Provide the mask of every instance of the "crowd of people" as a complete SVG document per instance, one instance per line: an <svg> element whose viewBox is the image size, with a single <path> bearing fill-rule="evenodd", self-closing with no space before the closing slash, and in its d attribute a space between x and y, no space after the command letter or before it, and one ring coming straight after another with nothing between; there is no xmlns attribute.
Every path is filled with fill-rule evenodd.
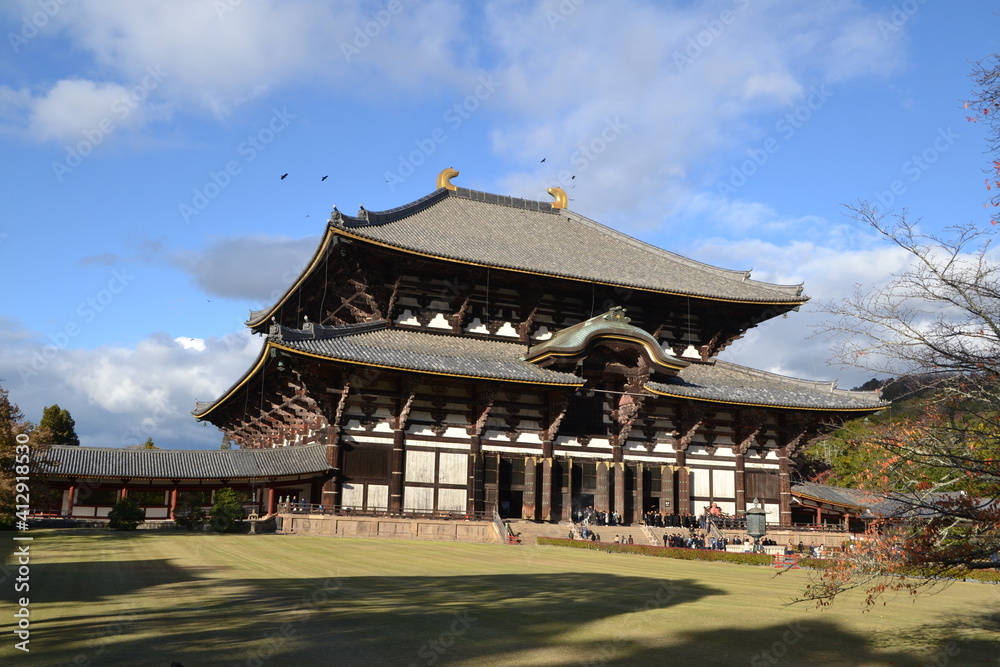
<svg viewBox="0 0 1000 667"><path fill-rule="evenodd" d="M741 530L745 528L745 522L741 519L723 514L716 503L712 503L701 516L688 513L678 514L666 514L653 509L643 514L643 523L650 528L675 528L680 530L662 533L663 547L720 550L726 550L729 545L750 545L755 542L749 535L737 536L712 535L709 523L720 529ZM607 512L596 510L592 506L573 508L573 518L583 539L593 541L601 541L601 536L592 529L597 526L622 526L626 524L618 512ZM825 554L822 545L811 544L807 546L800 541L797 545L790 541L786 549L787 554L798 553L821 557ZM614 544L634 544L633 536L615 535ZM764 536L760 541L760 546L777 546L777 542ZM575 532L571 529L569 537L575 540Z"/></svg>
<svg viewBox="0 0 1000 667"><path fill-rule="evenodd" d="M616 511L608 512L594 510L593 506L589 506L584 508L573 508L573 521L577 523L598 526L612 526L625 525L620 514Z"/></svg>
<svg viewBox="0 0 1000 667"><path fill-rule="evenodd" d="M738 536L731 538L711 536L707 536L703 533L696 533L692 530L688 535L663 533L663 547L721 550L726 550L728 545L740 545L753 543L749 536L742 538Z"/></svg>

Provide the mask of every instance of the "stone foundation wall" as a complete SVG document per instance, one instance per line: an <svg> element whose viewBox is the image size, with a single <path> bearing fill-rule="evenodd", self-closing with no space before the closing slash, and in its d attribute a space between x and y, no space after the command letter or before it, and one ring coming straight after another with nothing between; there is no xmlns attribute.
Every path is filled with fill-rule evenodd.
<svg viewBox="0 0 1000 667"><path fill-rule="evenodd" d="M437 541L480 542L500 542L492 522L478 521L415 519L392 517L350 517L323 515L280 514L278 518L278 533L289 534L341 537L380 538Z"/></svg>

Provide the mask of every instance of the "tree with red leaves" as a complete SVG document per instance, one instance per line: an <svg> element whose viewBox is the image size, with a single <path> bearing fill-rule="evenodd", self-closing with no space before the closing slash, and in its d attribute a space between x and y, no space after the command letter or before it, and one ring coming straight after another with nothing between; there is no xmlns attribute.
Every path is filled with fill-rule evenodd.
<svg viewBox="0 0 1000 667"><path fill-rule="evenodd" d="M869 225L910 257L909 268L893 277L884 286L869 290L857 287L852 297L822 306L830 317L822 329L832 340L836 357L844 363L895 376L920 375L924 396L923 410L847 431L848 446L865 453L863 469L853 472L856 486L868 490L875 511L865 538L854 545L851 554L813 581L804 598L826 604L848 590L862 589L870 606L890 592L915 592L929 585L965 576L968 571L995 568L1000 544L1000 267L990 244L996 230L968 225L951 228L942 235L925 235L904 215L886 216L864 202L850 209L856 219Z"/></svg>

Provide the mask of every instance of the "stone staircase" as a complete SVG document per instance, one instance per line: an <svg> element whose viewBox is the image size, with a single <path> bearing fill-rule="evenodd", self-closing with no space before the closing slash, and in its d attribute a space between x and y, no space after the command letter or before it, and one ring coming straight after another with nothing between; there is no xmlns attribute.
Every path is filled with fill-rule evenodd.
<svg viewBox="0 0 1000 667"><path fill-rule="evenodd" d="M550 523L516 519L512 519L508 521L515 534L520 533L521 544L537 544L537 538L540 537L568 538L572 527L571 522ZM579 540L579 534L577 531L575 537Z"/></svg>

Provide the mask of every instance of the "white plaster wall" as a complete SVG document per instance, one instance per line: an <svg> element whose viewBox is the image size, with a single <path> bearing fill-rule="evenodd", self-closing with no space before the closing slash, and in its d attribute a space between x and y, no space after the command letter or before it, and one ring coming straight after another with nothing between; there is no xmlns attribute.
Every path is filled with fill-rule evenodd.
<svg viewBox="0 0 1000 667"><path fill-rule="evenodd" d="M713 498L735 498L735 471L723 470L712 470L713 492Z"/></svg>
<svg viewBox="0 0 1000 667"><path fill-rule="evenodd" d="M404 511L433 511L433 488L406 486L404 490L404 500L403 507Z"/></svg>
<svg viewBox="0 0 1000 667"><path fill-rule="evenodd" d="M368 500L367 509L379 511L383 511L387 510L388 504L388 485L368 485Z"/></svg>
<svg viewBox="0 0 1000 667"><path fill-rule="evenodd" d="M438 482L444 484L466 484L468 477L468 455L455 453L446 453L442 452L439 456Z"/></svg>
<svg viewBox="0 0 1000 667"><path fill-rule="evenodd" d="M444 511L464 512L466 509L466 498L467 500L466 490L462 489L438 489L438 509Z"/></svg>
<svg viewBox="0 0 1000 667"><path fill-rule="evenodd" d="M342 485L341 502L343 506L356 507L363 507L363 486L359 484L345 483Z"/></svg>
<svg viewBox="0 0 1000 667"><path fill-rule="evenodd" d="M691 469L692 481L692 495L702 497L710 497L710 470L702 469Z"/></svg>
<svg viewBox="0 0 1000 667"><path fill-rule="evenodd" d="M434 452L411 451L406 453L405 462L405 474L404 479L408 482L434 482Z"/></svg>

